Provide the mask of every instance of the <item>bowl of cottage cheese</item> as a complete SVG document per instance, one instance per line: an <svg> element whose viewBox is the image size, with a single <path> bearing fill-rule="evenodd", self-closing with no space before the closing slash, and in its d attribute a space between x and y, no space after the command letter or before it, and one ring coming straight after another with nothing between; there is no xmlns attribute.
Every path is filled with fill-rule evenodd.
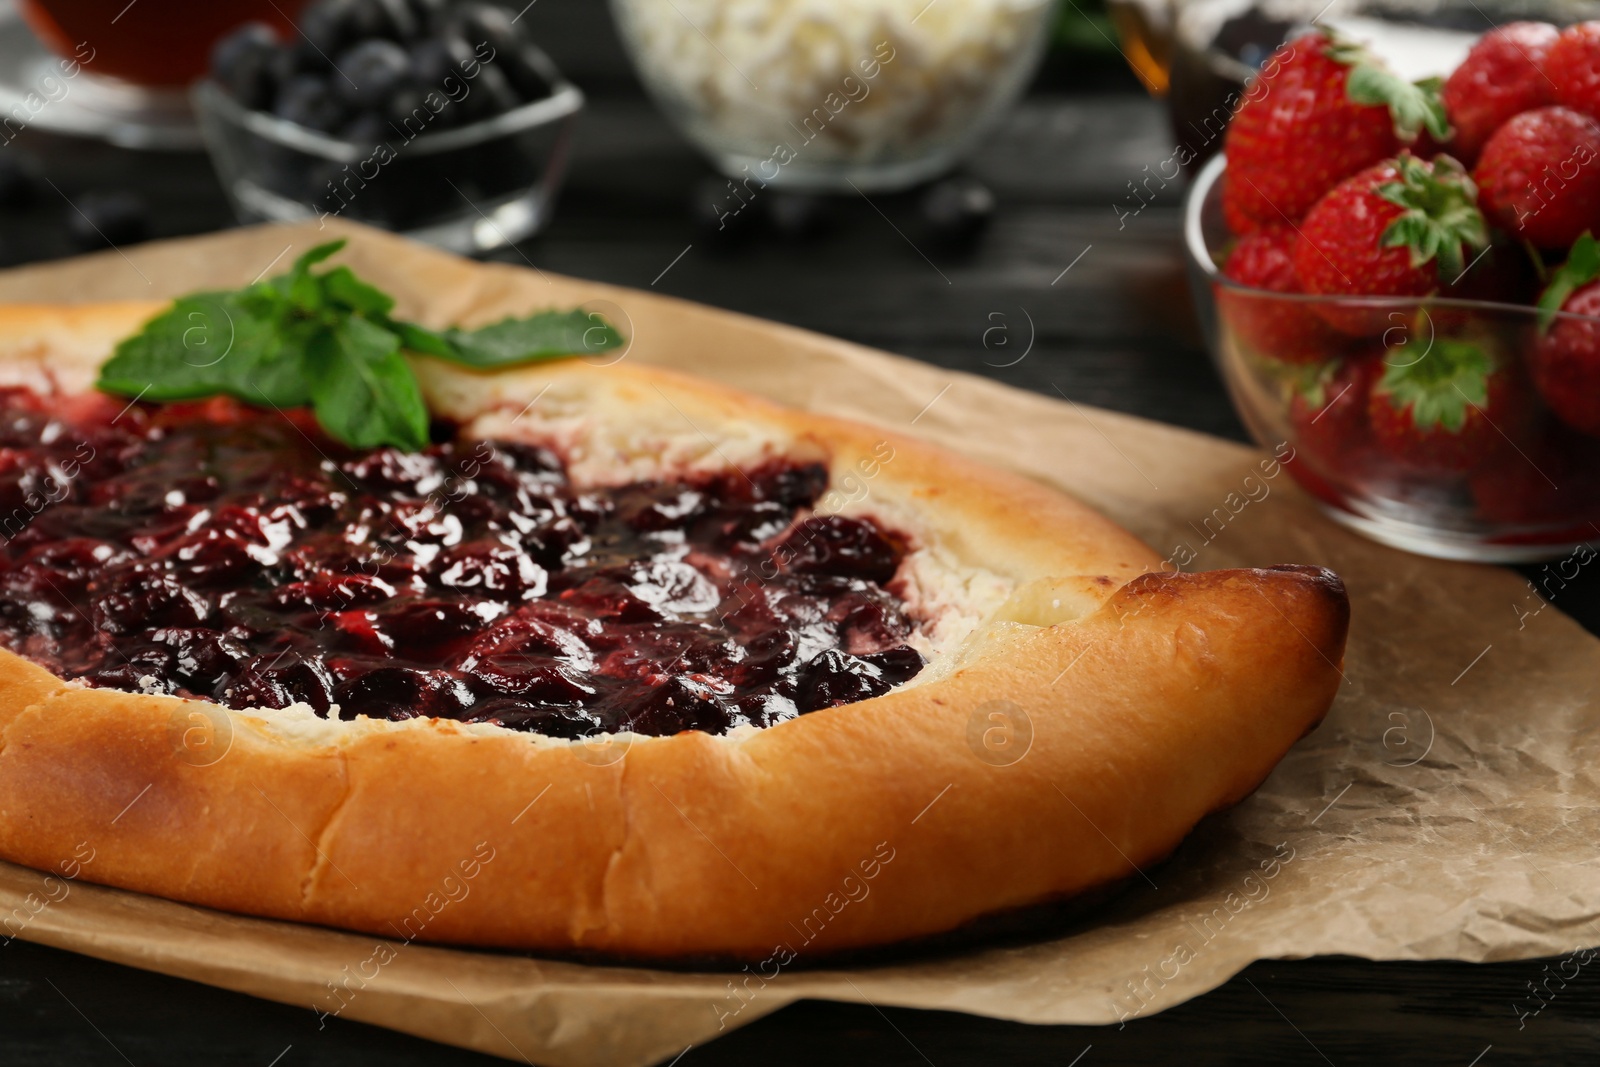
<svg viewBox="0 0 1600 1067"><path fill-rule="evenodd" d="M1016 99L1037 67L1053 22L1055 0L610 0L623 40L646 87L670 120L730 178L803 191L889 190L907 187L937 176L958 162Z"/></svg>

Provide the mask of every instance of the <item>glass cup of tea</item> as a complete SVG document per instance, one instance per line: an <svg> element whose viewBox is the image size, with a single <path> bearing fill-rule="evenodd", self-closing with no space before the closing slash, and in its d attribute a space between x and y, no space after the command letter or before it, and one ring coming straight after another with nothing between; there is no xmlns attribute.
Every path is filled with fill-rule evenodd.
<svg viewBox="0 0 1600 1067"><path fill-rule="evenodd" d="M1135 74L1152 96L1165 97L1170 87L1172 28L1176 0L1107 0L1107 12L1117 32L1121 51Z"/></svg>
<svg viewBox="0 0 1600 1067"><path fill-rule="evenodd" d="M96 138L125 148L190 151L201 147L201 138L186 88L205 74L213 44L235 28L249 21L262 21L287 35L295 33L293 21L308 0L15 0L15 4L0 2L0 109L25 115L27 125L53 133Z"/></svg>
<svg viewBox="0 0 1600 1067"><path fill-rule="evenodd" d="M205 73L212 45L231 30L248 21L262 21L285 33L293 32L292 18L307 0L144 0L18 0L20 14L44 43L61 57L78 59L92 74L150 88L183 88Z"/></svg>

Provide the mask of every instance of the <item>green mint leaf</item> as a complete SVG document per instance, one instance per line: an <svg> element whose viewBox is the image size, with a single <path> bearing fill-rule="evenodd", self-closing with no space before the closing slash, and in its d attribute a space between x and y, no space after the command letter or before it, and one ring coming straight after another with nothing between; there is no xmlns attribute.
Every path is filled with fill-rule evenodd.
<svg viewBox="0 0 1600 1067"><path fill-rule="evenodd" d="M274 285L282 294L289 311L307 316L315 315L323 311L324 301L322 287L314 276L309 273L292 273L272 280Z"/></svg>
<svg viewBox="0 0 1600 1067"><path fill-rule="evenodd" d="M453 360L457 355L457 350L444 336L436 332L412 323L385 319L380 320L383 326L400 337L402 347L413 352Z"/></svg>
<svg viewBox="0 0 1600 1067"><path fill-rule="evenodd" d="M284 409L301 407L311 403L311 392L307 369L308 361L305 331L279 331L262 337L259 344L246 343L241 351L241 359L236 372L240 386L226 391L237 399L253 405Z"/></svg>
<svg viewBox="0 0 1600 1067"><path fill-rule="evenodd" d="M1575 241L1563 266L1553 273L1539 300L1539 329L1541 333L1548 331L1556 316L1569 298L1580 288L1600 278L1600 244L1588 231Z"/></svg>
<svg viewBox="0 0 1600 1067"><path fill-rule="evenodd" d="M323 290L318 278L310 273L310 267L328 258L342 249L346 243L344 238L313 247L296 259L287 273L271 278L267 284L287 299L290 304L304 313L311 314L321 310L325 303Z"/></svg>
<svg viewBox="0 0 1600 1067"><path fill-rule="evenodd" d="M310 267L329 258L344 248L348 241L342 238L315 246L303 254L294 261L289 272L290 276L309 273Z"/></svg>
<svg viewBox="0 0 1600 1067"><path fill-rule="evenodd" d="M317 277L321 284L325 301L341 308L358 313L370 319L384 319L394 307L394 300L377 288L358 279L347 266L339 266Z"/></svg>
<svg viewBox="0 0 1600 1067"><path fill-rule="evenodd" d="M509 318L471 331L452 329L443 334L454 352L444 357L477 369L492 369L521 363L602 352L622 346L625 340L618 330L597 313L576 309L569 311L544 311L522 319Z"/></svg>
<svg viewBox="0 0 1600 1067"><path fill-rule="evenodd" d="M333 329L317 331L309 347L311 398L318 421L330 435L353 448L364 449L390 445L410 451L422 449L428 441L428 413L415 377L400 351L400 337L382 327L357 316L347 317Z"/></svg>
<svg viewBox="0 0 1600 1067"><path fill-rule="evenodd" d="M286 407L302 405L309 399L303 367L303 349L294 338L282 334L273 315L263 314L259 302L247 299L243 293L199 293L177 300L172 307L146 324L139 333L122 341L102 368L97 387L107 392L154 401L188 400L226 394L250 403Z"/></svg>

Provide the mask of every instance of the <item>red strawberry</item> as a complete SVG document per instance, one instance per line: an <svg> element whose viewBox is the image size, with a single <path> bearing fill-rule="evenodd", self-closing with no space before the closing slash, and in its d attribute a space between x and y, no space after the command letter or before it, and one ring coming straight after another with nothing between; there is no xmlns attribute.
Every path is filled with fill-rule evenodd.
<svg viewBox="0 0 1600 1067"><path fill-rule="evenodd" d="M1231 176L1226 170L1222 176L1222 212L1228 231L1237 235L1247 235L1257 232L1269 225L1288 225L1281 218L1271 223L1265 223L1247 214L1245 208L1254 202L1254 194L1247 190L1241 195L1230 189Z"/></svg>
<svg viewBox="0 0 1600 1067"><path fill-rule="evenodd" d="M1487 141L1474 171L1484 211L1501 226L1541 248L1565 248L1600 219L1600 122L1565 107L1548 107L1522 113L1507 122Z"/></svg>
<svg viewBox="0 0 1600 1067"><path fill-rule="evenodd" d="M1304 459L1323 471L1349 478L1360 474L1372 454L1373 439L1368 410L1371 390L1384 368L1382 360L1369 355L1333 361L1316 370L1291 396L1288 414L1295 436L1296 460Z"/></svg>
<svg viewBox="0 0 1600 1067"><path fill-rule="evenodd" d="M1552 86L1539 65L1560 34L1556 27L1542 22L1513 22L1485 34L1446 81L1441 96L1455 131L1455 154L1469 163L1475 159L1493 132L1518 113L1554 103Z"/></svg>
<svg viewBox="0 0 1600 1067"><path fill-rule="evenodd" d="M1314 32L1286 43L1264 63L1260 74L1247 87L1230 124L1225 144L1229 167L1223 191L1224 213L1236 232L1297 221L1328 190L1344 178L1395 153L1402 142L1411 143L1425 126L1440 140L1450 135L1435 85L1409 85L1382 67L1376 59L1355 44Z"/></svg>
<svg viewBox="0 0 1600 1067"><path fill-rule="evenodd" d="M1476 189L1457 162L1443 155L1430 164L1405 153L1345 180L1320 200L1303 221L1294 253L1295 270L1306 292L1319 294L1421 297L1460 277L1475 251L1488 245L1487 225L1476 205ZM1390 323L1384 312L1328 302L1317 304L1317 311L1337 328L1355 335L1383 330Z"/></svg>
<svg viewBox="0 0 1600 1067"><path fill-rule="evenodd" d="M1543 63L1544 72L1553 84L1556 103L1600 120L1600 21L1590 21L1568 27L1551 47Z"/></svg>
<svg viewBox="0 0 1600 1067"><path fill-rule="evenodd" d="M1239 341L1254 354L1293 363L1317 362L1327 357L1333 332L1305 301L1284 300L1276 296L1249 292L1224 284L1216 285L1220 313ZM1273 294L1297 294L1302 291L1294 272L1292 250L1297 236L1289 227L1270 227L1240 239L1229 255L1222 272L1239 285Z"/></svg>
<svg viewBox="0 0 1600 1067"><path fill-rule="evenodd" d="M1506 449L1471 476L1470 485L1478 514L1485 520L1501 524L1549 527L1554 524L1572 524L1571 540L1590 540L1595 534L1589 522L1600 519L1600 441L1581 436L1561 427L1549 427L1546 432L1520 445L1518 450Z"/></svg>
<svg viewBox="0 0 1600 1067"><path fill-rule="evenodd" d="M1404 467L1434 473L1464 473L1482 464L1499 450L1507 425L1515 421L1516 393L1508 367L1489 338L1436 338L1420 356L1412 355L1414 346L1390 349L1383 372L1372 391L1368 410L1378 445Z"/></svg>
<svg viewBox="0 0 1600 1067"><path fill-rule="evenodd" d="M1555 273L1539 304L1543 312L1540 336L1531 353L1529 363L1535 385L1547 405L1563 423L1583 433L1600 437L1600 243L1586 233L1574 246L1565 265ZM1557 311L1567 314L1558 318Z"/></svg>

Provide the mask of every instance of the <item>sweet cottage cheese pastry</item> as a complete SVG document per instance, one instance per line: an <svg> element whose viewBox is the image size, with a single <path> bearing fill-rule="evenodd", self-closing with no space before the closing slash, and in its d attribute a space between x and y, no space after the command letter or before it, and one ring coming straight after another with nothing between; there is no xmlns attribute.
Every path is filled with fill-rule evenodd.
<svg viewBox="0 0 1600 1067"><path fill-rule="evenodd" d="M91 844L80 878L232 911L434 941L643 959L769 959L777 945L815 955L938 934L990 914L1115 883L1169 853L1201 817L1243 799L1326 711L1338 684L1349 607L1337 577L1313 567L1166 574L1153 550L1078 502L1032 482L887 431L786 408L665 369L557 360L484 372L441 358L408 356L432 429L418 447L355 447L332 432L316 385L317 416L216 397L164 404L94 391L102 363L161 306L12 307L0 312L0 526L0 858L51 870Z"/></svg>

